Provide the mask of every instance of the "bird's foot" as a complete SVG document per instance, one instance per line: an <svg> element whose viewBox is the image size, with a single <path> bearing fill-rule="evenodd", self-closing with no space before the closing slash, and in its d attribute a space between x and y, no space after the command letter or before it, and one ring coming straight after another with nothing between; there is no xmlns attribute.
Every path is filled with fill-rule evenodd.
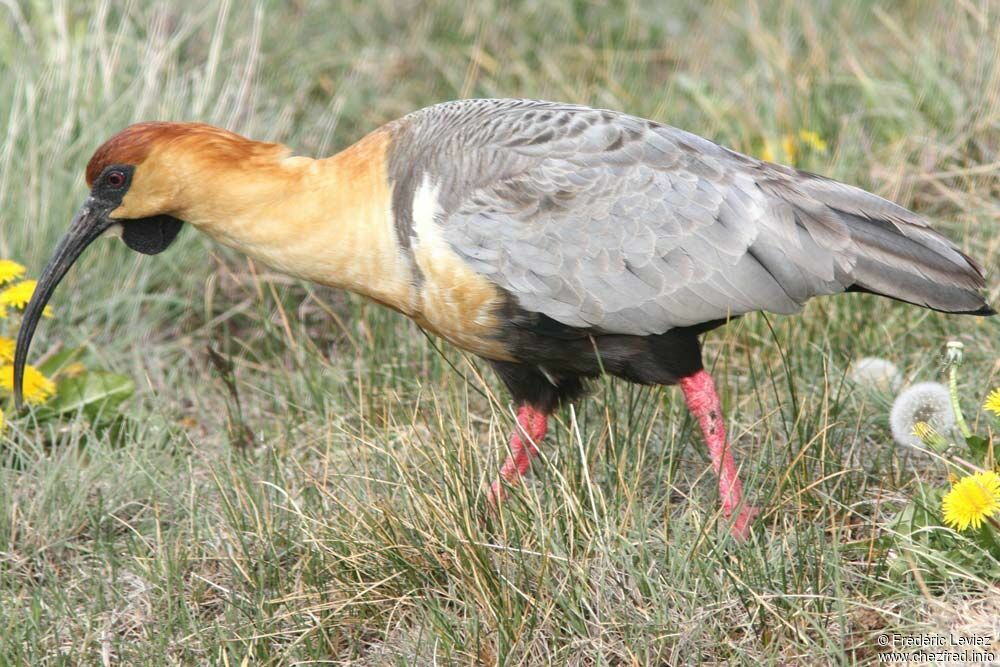
<svg viewBox="0 0 1000 667"><path fill-rule="evenodd" d="M746 505L740 507L739 512L736 517L732 522L730 528L730 532L737 541L744 542L749 536L750 528L754 520L760 514L760 509L754 506ZM726 517L731 519L732 514L732 510L728 508L723 511Z"/></svg>
<svg viewBox="0 0 1000 667"><path fill-rule="evenodd" d="M517 485L529 469L531 460L538 452L537 445L544 438L547 428L547 413L535 409L527 405L522 405L517 414L518 428L513 434L510 443L510 453L501 468L499 477L492 483L487 495L489 510L495 513L499 511L499 507L509 496L508 485Z"/></svg>

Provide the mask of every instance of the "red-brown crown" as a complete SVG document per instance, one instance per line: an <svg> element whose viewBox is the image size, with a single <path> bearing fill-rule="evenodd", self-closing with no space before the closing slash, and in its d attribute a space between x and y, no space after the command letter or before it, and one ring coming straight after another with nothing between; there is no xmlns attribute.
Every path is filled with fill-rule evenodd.
<svg viewBox="0 0 1000 667"><path fill-rule="evenodd" d="M179 123L152 121L133 124L112 137L99 147L92 156L86 168L86 181L89 188L108 165L115 164L139 165L147 158L153 147L164 141L170 140L188 132L191 125Z"/></svg>
<svg viewBox="0 0 1000 667"><path fill-rule="evenodd" d="M86 180L89 188L109 164L124 164L138 166L145 161L154 150L171 144L203 159L233 162L252 159L258 155L270 157L288 152L282 145L253 141L224 129L201 123L151 121L131 125L108 140L95 151L86 168Z"/></svg>

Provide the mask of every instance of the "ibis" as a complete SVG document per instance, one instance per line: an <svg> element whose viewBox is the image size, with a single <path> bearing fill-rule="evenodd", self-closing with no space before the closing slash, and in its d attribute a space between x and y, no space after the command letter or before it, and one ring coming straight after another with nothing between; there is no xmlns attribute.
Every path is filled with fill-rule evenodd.
<svg viewBox="0 0 1000 667"><path fill-rule="evenodd" d="M141 254L165 251L185 224L289 276L355 292L406 315L426 330L488 361L512 395L517 423L509 443L509 455L487 495L496 504L527 471L558 405L582 397L588 380L605 373L645 385L678 385L706 441L718 482L722 512L735 536L746 537L756 510L744 500L714 381L702 364L700 335L748 312L794 313L811 297L863 291L946 313L988 315L983 268L916 213L856 187L735 152L689 132L619 112L536 100L482 99L449 102L422 109L382 126L334 156L318 159L295 155L283 145L256 141L198 122L144 122L127 127L98 148L85 168L89 193L49 261L26 308L16 345L14 384L18 403L29 345L43 309L69 268L91 242L110 231Z"/></svg>

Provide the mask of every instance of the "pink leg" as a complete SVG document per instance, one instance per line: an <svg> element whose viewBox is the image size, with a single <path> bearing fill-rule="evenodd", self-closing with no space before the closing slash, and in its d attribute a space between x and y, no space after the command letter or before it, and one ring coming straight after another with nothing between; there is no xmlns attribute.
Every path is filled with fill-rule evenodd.
<svg viewBox="0 0 1000 667"><path fill-rule="evenodd" d="M546 435L548 415L527 405L519 407L517 415L518 426L512 435L510 442L510 453L500 471L500 478L493 482L488 497L491 504L495 505L504 500L508 494L503 483L516 484L527 471L532 457L537 455L537 445Z"/></svg>
<svg viewBox="0 0 1000 667"><path fill-rule="evenodd" d="M721 405L711 376L704 369L682 379L679 383L684 395L688 408L697 420L707 443L714 468L719 477L719 486L723 513L728 519L740 505L742 494L742 487L730 449L727 444ZM758 512L757 507L743 506L730 529L734 536L741 540L748 536L749 525Z"/></svg>

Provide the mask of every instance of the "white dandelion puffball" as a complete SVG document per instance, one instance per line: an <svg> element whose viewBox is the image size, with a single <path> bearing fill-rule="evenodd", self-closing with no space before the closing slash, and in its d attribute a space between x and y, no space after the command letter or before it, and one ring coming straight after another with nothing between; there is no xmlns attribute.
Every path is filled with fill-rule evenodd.
<svg viewBox="0 0 1000 667"><path fill-rule="evenodd" d="M851 368L850 378L854 383L860 386L885 392L889 392L897 390L901 384L901 374L893 363L884 359L876 357L865 357L855 362Z"/></svg>
<svg viewBox="0 0 1000 667"><path fill-rule="evenodd" d="M913 432L914 426L919 422L925 422L947 438L951 435L956 422L948 389L943 384L935 382L921 382L905 388L894 401L890 415L890 424L893 437L899 444L923 448L922 442Z"/></svg>

